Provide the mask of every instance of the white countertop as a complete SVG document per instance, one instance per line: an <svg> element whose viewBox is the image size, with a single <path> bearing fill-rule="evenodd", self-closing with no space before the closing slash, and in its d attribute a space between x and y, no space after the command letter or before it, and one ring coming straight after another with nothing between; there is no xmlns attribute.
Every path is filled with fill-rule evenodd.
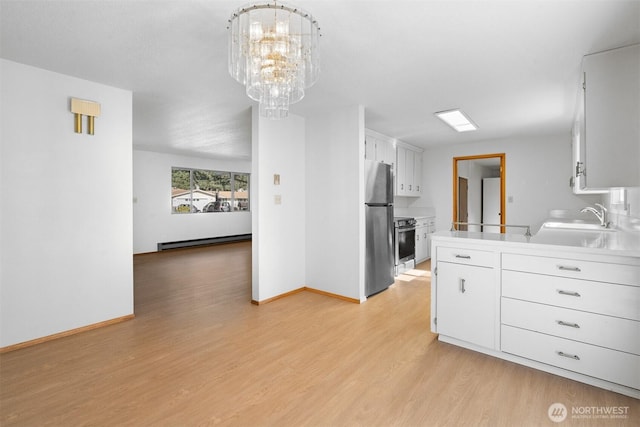
<svg viewBox="0 0 640 427"><path fill-rule="evenodd" d="M405 208L396 207L394 210L394 216L399 217L409 217L417 219L420 218L435 217L435 210L432 208Z"/></svg>
<svg viewBox="0 0 640 427"><path fill-rule="evenodd" d="M431 238L434 240L451 238L475 240L494 243L502 242L505 246L536 249L569 249L587 253L619 256L640 257L640 232L608 231L603 232L595 231L556 230L543 229L530 238L523 235L458 231L441 231L433 234Z"/></svg>

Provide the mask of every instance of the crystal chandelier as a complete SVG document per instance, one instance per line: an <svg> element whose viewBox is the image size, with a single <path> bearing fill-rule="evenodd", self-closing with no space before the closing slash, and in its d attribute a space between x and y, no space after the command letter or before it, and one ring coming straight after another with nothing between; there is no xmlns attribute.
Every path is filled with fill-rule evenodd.
<svg viewBox="0 0 640 427"><path fill-rule="evenodd" d="M248 5L235 11L229 20L229 71L232 77L245 86L247 95L252 99L260 103L260 115L272 119L279 119L288 117L289 105L298 102L304 97L305 89L311 87L317 80L319 73L319 54L318 47L320 34L318 24L309 13L289 5L274 2Z"/></svg>

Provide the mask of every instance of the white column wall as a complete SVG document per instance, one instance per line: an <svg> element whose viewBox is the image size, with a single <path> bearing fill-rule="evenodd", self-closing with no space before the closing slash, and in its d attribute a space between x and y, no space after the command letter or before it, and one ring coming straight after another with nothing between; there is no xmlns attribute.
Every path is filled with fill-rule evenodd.
<svg viewBox="0 0 640 427"><path fill-rule="evenodd" d="M301 117L290 114L286 120L271 120L260 117L254 107L252 122L252 177L251 196L253 204L252 213L253 238L252 243L252 299L259 302L305 286L305 248L306 244L305 227L305 120ZM274 174L280 174L280 185L274 185ZM275 196L280 196L280 204L275 203Z"/></svg>
<svg viewBox="0 0 640 427"><path fill-rule="evenodd" d="M0 59L0 98L1 102L0 177L2 200L0 207L0 348L127 315L133 314L132 234L132 96L131 92ZM102 113L95 121L95 135L86 135L87 123L83 120L84 134L74 134L74 117L70 110L71 96L101 103Z"/></svg>
<svg viewBox="0 0 640 427"><path fill-rule="evenodd" d="M364 276L365 244L364 237L364 108L360 106L350 106L327 113L321 113L307 119L307 212L306 234L307 238L306 260L307 268L307 286L313 288L359 300L365 301Z"/></svg>
<svg viewBox="0 0 640 427"><path fill-rule="evenodd" d="M178 167L237 172L251 172L251 161L234 161L183 156L138 150L133 150L133 246L135 254L157 251L157 243L224 236L228 236L251 233L251 212L239 212L181 215L171 214L171 167Z"/></svg>

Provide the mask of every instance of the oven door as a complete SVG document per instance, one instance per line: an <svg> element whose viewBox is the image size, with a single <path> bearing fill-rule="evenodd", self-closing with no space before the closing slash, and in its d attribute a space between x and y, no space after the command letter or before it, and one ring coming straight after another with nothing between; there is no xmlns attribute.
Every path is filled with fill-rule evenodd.
<svg viewBox="0 0 640 427"><path fill-rule="evenodd" d="M415 259L415 226L405 228L399 227L395 227L395 262L396 266L408 261Z"/></svg>

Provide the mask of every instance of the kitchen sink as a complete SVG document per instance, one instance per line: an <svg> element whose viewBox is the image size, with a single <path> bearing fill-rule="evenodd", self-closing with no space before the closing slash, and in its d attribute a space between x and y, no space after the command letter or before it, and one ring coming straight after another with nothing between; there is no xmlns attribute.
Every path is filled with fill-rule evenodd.
<svg viewBox="0 0 640 427"><path fill-rule="evenodd" d="M609 232L613 232L617 229L604 227L598 222L591 221L580 219L554 218L544 222L541 229L551 229L574 230L586 231Z"/></svg>

